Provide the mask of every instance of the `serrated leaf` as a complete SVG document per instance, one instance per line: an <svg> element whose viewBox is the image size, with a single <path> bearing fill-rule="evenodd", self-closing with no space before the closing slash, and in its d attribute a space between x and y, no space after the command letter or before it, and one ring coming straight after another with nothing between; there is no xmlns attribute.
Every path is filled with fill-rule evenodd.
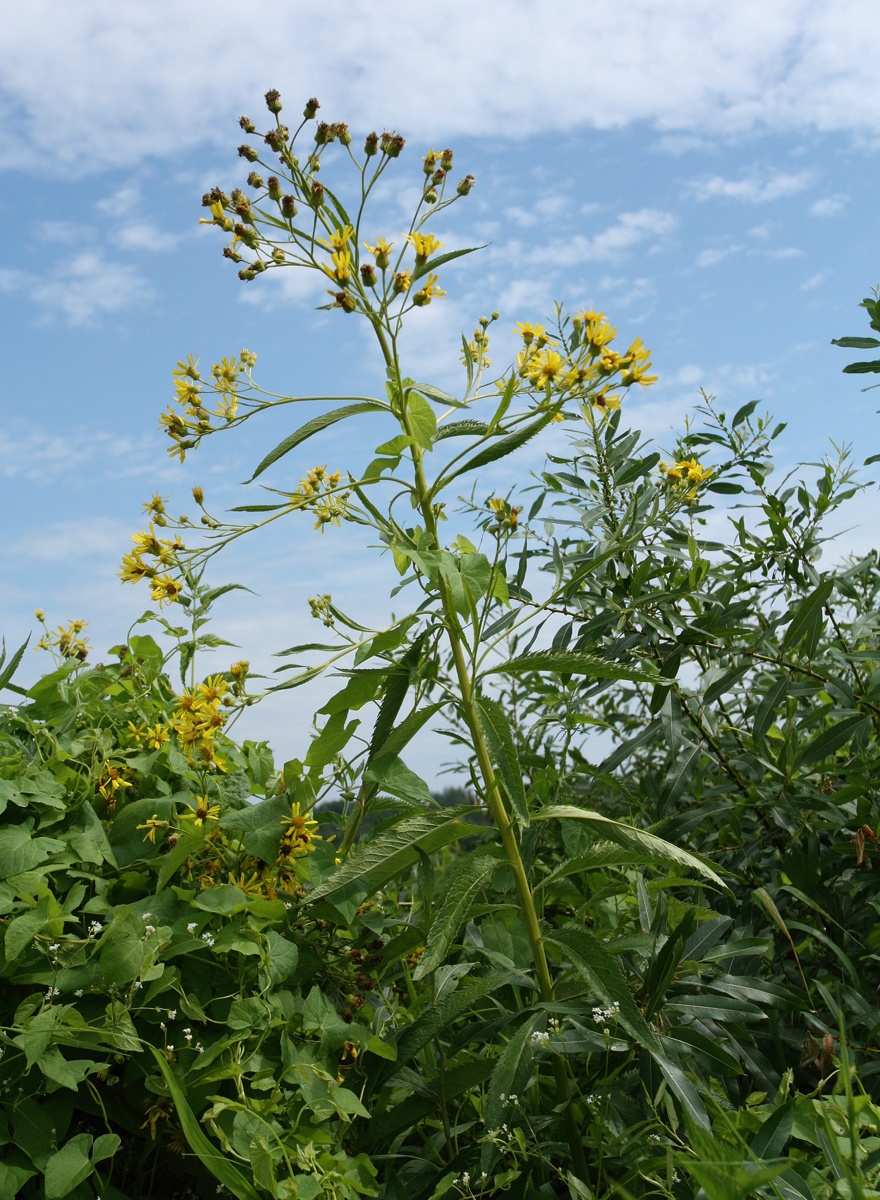
<svg viewBox="0 0 880 1200"><path fill-rule="evenodd" d="M546 944L559 947L605 1005L618 1007L617 1019L621 1027L640 1044L653 1051L659 1050L659 1043L638 1008L623 974L619 962L600 941L585 929L563 929L545 933Z"/></svg>
<svg viewBox="0 0 880 1200"><path fill-rule="evenodd" d="M485 436L488 432L488 427L485 422L475 419L462 419L457 421L438 425L434 439L435 443L448 438L462 436Z"/></svg>
<svg viewBox="0 0 880 1200"><path fill-rule="evenodd" d="M353 416L368 412L387 412L389 407L379 401L360 397L356 403L344 405L319 415L303 425L279 443L260 463L247 482L252 482L268 468L295 447L331 425ZM319 400L323 397L310 397L303 399Z"/></svg>
<svg viewBox="0 0 880 1200"><path fill-rule="evenodd" d="M499 770L503 785L519 823L524 827L529 825L529 813L522 773L511 727L503 709L496 701L484 696L476 701L477 717L487 743L493 763Z"/></svg>
<svg viewBox="0 0 880 1200"><path fill-rule="evenodd" d="M720 877L705 863L695 855L655 835L624 823L615 821L594 811L567 805L546 806L533 815L532 820L569 819L582 820L596 825L598 835L620 844L655 854L653 861L662 861L684 867L701 875L726 891L730 890Z"/></svg>
<svg viewBox="0 0 880 1200"><path fill-rule="evenodd" d="M537 1026L546 1022L546 1013L541 1009L526 1016L508 1042L498 1059L490 1079L486 1104L485 1119L487 1129L497 1129L502 1125L508 1105L508 1097L522 1093L530 1077L535 1050L531 1036ZM497 1149L487 1138L482 1146L481 1169L488 1172L498 1153Z"/></svg>
<svg viewBox="0 0 880 1200"><path fill-rule="evenodd" d="M594 678L655 682L657 677L653 673L625 667L586 652L548 649L525 654L500 665L489 668L485 673L515 674L530 671L552 671L559 674L572 674L585 675Z"/></svg>
<svg viewBox="0 0 880 1200"><path fill-rule="evenodd" d="M411 392L407 398L407 410L414 438L417 444L423 449L428 450L432 449L437 428L437 420L436 415L430 403L418 393Z"/></svg>
<svg viewBox="0 0 880 1200"><path fill-rule="evenodd" d="M458 861L444 879L445 894L442 904L432 923L422 958L412 974L414 979L420 979L436 969L443 961L465 919L474 897L494 873L502 861L497 853L489 849L483 849Z"/></svg>
<svg viewBox="0 0 880 1200"><path fill-rule="evenodd" d="M541 415L538 419L522 426L511 433L499 438L447 474L443 474L435 487L435 491L447 485L458 476L478 469L515 451L539 433L553 418L555 412L551 411Z"/></svg>
<svg viewBox="0 0 880 1200"><path fill-rule="evenodd" d="M354 856L337 869L330 877L314 887L303 900L309 904L321 899L332 899L333 895L360 886L375 890L391 879L408 870L418 859L420 850L426 854L476 832L476 825L468 823L467 818L474 816L474 810L466 805L458 808L406 817L391 829L379 835L360 847Z"/></svg>

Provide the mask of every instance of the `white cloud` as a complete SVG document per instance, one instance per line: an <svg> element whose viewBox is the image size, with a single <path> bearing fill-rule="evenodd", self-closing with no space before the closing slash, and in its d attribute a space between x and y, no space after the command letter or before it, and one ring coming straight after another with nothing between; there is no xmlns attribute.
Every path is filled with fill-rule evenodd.
<svg viewBox="0 0 880 1200"><path fill-rule="evenodd" d="M767 251L767 256L776 259L790 259L802 257L804 255L804 251L796 247L782 247L773 250Z"/></svg>
<svg viewBox="0 0 880 1200"><path fill-rule="evenodd" d="M160 229L148 222L124 224L113 234L112 241L122 249L139 250L145 250L153 253L172 249L180 242L180 235L172 234Z"/></svg>
<svg viewBox="0 0 880 1200"><path fill-rule="evenodd" d="M670 213L651 208L644 208L636 211L621 213L614 223L592 237L576 234L539 246L526 255L527 261L544 266L568 267L586 262L614 260L637 245L655 237L660 237L671 232L677 226L676 218Z"/></svg>
<svg viewBox="0 0 880 1200"><path fill-rule="evenodd" d="M801 291L809 291L814 289L822 283L826 277L827 273L825 272L818 272L811 276L801 284Z"/></svg>
<svg viewBox="0 0 880 1200"><path fill-rule="evenodd" d="M744 0L732 7L696 0L620 0L613 21L597 22L590 6L567 6L563 37L536 36L534 5L523 0L494 0L476 9L466 0L440 0L433 11L430 55L424 52L424 34L405 0L388 0L382 10L383 34L376 30L374 8L362 0L304 0L287 5L254 0L247 7L248 54L241 54L242 9L234 0L153 0L149 5L120 5L114 0L93 0L59 7L53 0L31 0L4 15L4 79L0 96L0 162L49 172L80 173L175 154L206 141L228 142L230 125L243 109L258 115L260 93L273 84L286 94L293 125L309 91L323 99L328 118L367 124L398 121L407 135L436 143L477 129L484 135L516 138L586 127L613 129L639 122L652 123L669 145L687 146L693 137L751 131L847 131L871 136L880 132L880 31L873 0L773 0ZM399 63L419 61L418 84ZM333 29L333 53L327 53L327 29Z"/></svg>
<svg viewBox="0 0 880 1200"><path fill-rule="evenodd" d="M118 188L115 192L96 203L95 208L103 215L118 219L126 216L139 206L141 202L141 194L139 186L129 184Z"/></svg>
<svg viewBox="0 0 880 1200"><path fill-rule="evenodd" d="M844 208L849 199L848 193L836 193L835 194L825 197L813 203L808 210L811 215L821 217L830 217L835 215Z"/></svg>
<svg viewBox="0 0 880 1200"><path fill-rule="evenodd" d="M725 247L714 247L705 249L698 254L695 261L696 266L703 269L711 267L716 265L732 255L736 254L743 248L738 245L730 245Z"/></svg>
<svg viewBox="0 0 880 1200"><path fill-rule="evenodd" d="M100 251L84 251L70 259L57 264L44 275L21 271L8 271L0 279L1 290L21 293L33 304L42 310L46 320L59 315L71 326L82 326L92 323L97 317L143 304L152 297L152 289L145 279L130 265L108 260Z"/></svg>
<svg viewBox="0 0 880 1200"><path fill-rule="evenodd" d="M761 178L756 172L738 180L729 180L717 175L704 180L694 181L691 185L691 191L700 202L718 198L736 200L754 204L767 203L783 197L795 194L810 186L813 180L813 173L807 169L797 172L780 172Z"/></svg>
<svg viewBox="0 0 880 1200"><path fill-rule="evenodd" d="M125 458L127 474L137 469L138 450L131 440L115 432L98 430L76 429L55 432L18 422L0 429L0 474L7 478L21 478L34 481L57 480L67 474L81 474L87 462L102 462L115 463Z"/></svg>

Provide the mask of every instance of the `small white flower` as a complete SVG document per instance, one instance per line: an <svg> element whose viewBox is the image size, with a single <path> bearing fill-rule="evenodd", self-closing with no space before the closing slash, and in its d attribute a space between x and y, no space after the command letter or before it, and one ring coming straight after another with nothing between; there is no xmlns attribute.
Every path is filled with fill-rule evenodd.
<svg viewBox="0 0 880 1200"><path fill-rule="evenodd" d="M145 912L141 914L142 920L147 921L151 919L153 914L149 912Z"/></svg>
<svg viewBox="0 0 880 1200"><path fill-rule="evenodd" d="M90 938L99 936L98 935L102 932L104 927L102 923L94 920L89 926L88 931L88 935Z"/></svg>
<svg viewBox="0 0 880 1200"><path fill-rule="evenodd" d="M172 1020L176 1019L177 1009L172 1009L167 1011L168 1019Z"/></svg>
<svg viewBox="0 0 880 1200"><path fill-rule="evenodd" d="M530 1041L535 1045L540 1045L545 1046L549 1044L550 1040L550 1034L544 1031L534 1030L530 1036Z"/></svg>
<svg viewBox="0 0 880 1200"><path fill-rule="evenodd" d="M194 1050L200 1054L204 1052L204 1048L200 1042L195 1045Z"/></svg>
<svg viewBox="0 0 880 1200"><path fill-rule="evenodd" d="M206 944L209 948L214 946L215 939L211 934L206 932L201 935L202 939Z"/></svg>
<svg viewBox="0 0 880 1200"><path fill-rule="evenodd" d="M164 1022L160 1022L160 1029L164 1031L166 1031L167 1027L165 1023Z"/></svg>
<svg viewBox="0 0 880 1200"><path fill-rule="evenodd" d="M465 1187L469 1186L470 1182L470 1175L468 1172L464 1172L461 1177L461 1182Z"/></svg>
<svg viewBox="0 0 880 1200"><path fill-rule="evenodd" d="M186 928L188 933L194 933L197 927L197 922L192 922L187 924Z"/></svg>
<svg viewBox="0 0 880 1200"><path fill-rule="evenodd" d="M57 952L60 948L60 943L56 943L50 944L49 949L52 952Z"/></svg>
<svg viewBox="0 0 880 1200"><path fill-rule="evenodd" d="M133 990L138 990L142 988L143 984L141 980L136 980L132 985Z"/></svg>
<svg viewBox="0 0 880 1200"><path fill-rule="evenodd" d="M74 994L77 998L82 997L84 993L82 988L75 990Z"/></svg>
<svg viewBox="0 0 880 1200"><path fill-rule="evenodd" d="M170 1044L168 1044L166 1048L168 1052L173 1052L174 1050L174 1045Z"/></svg>
<svg viewBox="0 0 880 1200"><path fill-rule="evenodd" d="M144 929L145 935L153 935L156 931L156 927L151 924L145 924Z"/></svg>

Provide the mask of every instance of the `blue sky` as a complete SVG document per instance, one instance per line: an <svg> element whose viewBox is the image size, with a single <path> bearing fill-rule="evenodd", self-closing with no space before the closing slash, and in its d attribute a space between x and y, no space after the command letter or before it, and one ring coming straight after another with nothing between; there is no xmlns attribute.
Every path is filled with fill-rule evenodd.
<svg viewBox="0 0 880 1200"><path fill-rule="evenodd" d="M416 22L412 5L332 2L132 4L35 0L4 17L7 50L0 71L0 203L6 235L0 286L5 348L0 421L0 486L7 522L0 592L0 629L14 646L34 627L33 608L43 607L51 624L83 616L99 655L116 642L146 605L146 593L121 585L115 574L146 499L158 489L175 512L191 509L190 488L198 482L217 506L244 502L235 485L287 430L279 415L209 444L183 466L169 460L156 420L171 398L170 369L188 352L208 362L246 346L259 352L258 379L279 391L369 393L381 385L378 364L364 333L340 313L315 313L318 294L292 272L276 272L243 286L221 254L221 235L197 223L206 188L243 182L238 114L264 121L263 92L276 86L293 113L315 94L327 120L347 120L358 138L375 127L401 131L408 145L378 203L370 234L400 235L426 150L452 146L458 171L474 173L478 186L437 228L447 246L488 243L488 249L445 270L446 298L413 315L407 347L412 374L453 390L461 383L457 346L482 312L501 311L492 357L499 366L513 349L513 324L549 318L555 300L604 308L625 339L641 335L652 348L660 383L631 402L630 419L668 449L703 387L729 406L755 398L789 427L780 445L782 466L819 458L834 441L853 443L857 462L880 448L877 400L839 370L848 359L829 339L867 331L858 302L880 278L877 193L880 140L880 25L873 0L779 0L722 7L702 0L624 0L596 21L587 5L490 0L478 9L457 0L438 0ZM237 578L260 593L220 605L216 628L257 665L272 668L271 651L311 634L306 597L322 591L381 622L388 609L385 565L347 527L321 538L304 522L242 547L214 569L217 582ZM250 718L250 736L268 736L283 755L304 747L311 707L294 692ZM298 478L315 461L353 469L374 447L355 426L292 460L277 482ZM841 538L841 551L870 545L880 513L875 488L859 501L859 526ZM433 743L424 753L435 766L445 754ZM40 658L29 654L25 673L34 678Z"/></svg>

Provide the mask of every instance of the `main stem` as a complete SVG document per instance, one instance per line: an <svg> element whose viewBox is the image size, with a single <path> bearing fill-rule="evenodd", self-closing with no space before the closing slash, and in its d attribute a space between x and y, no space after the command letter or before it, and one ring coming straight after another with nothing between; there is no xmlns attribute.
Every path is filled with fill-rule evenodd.
<svg viewBox="0 0 880 1200"><path fill-rule="evenodd" d="M486 802L500 836L509 865L513 873L534 965L539 994L543 1003L554 1001L554 989L534 899L516 835L508 815L477 714L473 682L464 648L457 615L445 579L438 575L438 586L460 694L462 714L470 734L484 788ZM580 1178L586 1181L588 1172L582 1138L574 1116L570 1086L564 1060L561 1055L553 1054L553 1069L559 1100L564 1106L564 1118L573 1163ZM436 549L440 549L435 514L431 506L420 446L413 444L412 449L418 502L423 519ZM413 435L403 396L400 418L408 435Z"/></svg>

